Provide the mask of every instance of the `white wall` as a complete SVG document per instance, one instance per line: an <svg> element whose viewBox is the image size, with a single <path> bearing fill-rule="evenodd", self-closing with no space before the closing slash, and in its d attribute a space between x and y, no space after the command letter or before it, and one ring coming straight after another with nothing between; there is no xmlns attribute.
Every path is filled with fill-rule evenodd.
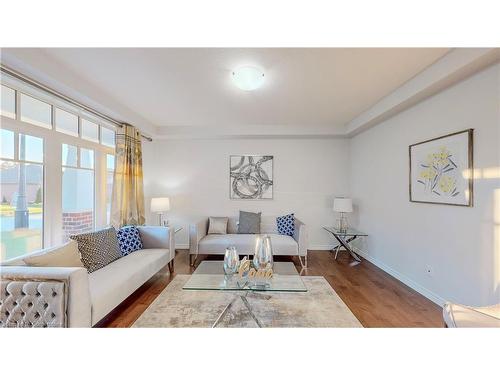
<svg viewBox="0 0 500 375"><path fill-rule="evenodd" d="M334 195L346 195L349 190L349 160L348 139L250 139L246 140L179 140L143 142L144 184L147 210L149 210L150 198L156 196L171 196L171 210L168 215L171 223L185 228L175 238L180 246L188 246L188 225L198 217L212 215L237 216L239 210L260 211L265 215L280 215L292 212L309 226L309 249L328 249L332 241L321 226L334 224L334 214L331 208ZM269 201L229 200L229 156L235 154L261 154L274 156L274 199ZM157 217L148 213L149 222L154 224Z"/></svg>
<svg viewBox="0 0 500 375"><path fill-rule="evenodd" d="M351 193L357 206L359 228L370 234L364 250L367 258L438 303L447 300L474 305L498 303L500 299L500 104L499 86L500 82L500 66L496 65L487 69L351 139ZM474 167L480 170L474 184L474 208L408 202L408 145L467 128L474 128ZM429 265L431 269L431 274L426 273Z"/></svg>

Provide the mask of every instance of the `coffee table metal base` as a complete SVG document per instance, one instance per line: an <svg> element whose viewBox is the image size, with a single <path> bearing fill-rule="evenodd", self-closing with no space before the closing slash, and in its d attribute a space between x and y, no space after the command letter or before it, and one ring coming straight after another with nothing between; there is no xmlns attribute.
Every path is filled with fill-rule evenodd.
<svg viewBox="0 0 500 375"><path fill-rule="evenodd" d="M243 294L236 294L232 300L227 304L214 323L213 322L212 328L216 328L218 325L227 314L235 302L240 298L245 306L250 315L255 322L259 328L264 327L260 321L254 313L250 304L247 298L249 294L256 297L270 300L271 296L258 294L252 291L248 291Z"/></svg>

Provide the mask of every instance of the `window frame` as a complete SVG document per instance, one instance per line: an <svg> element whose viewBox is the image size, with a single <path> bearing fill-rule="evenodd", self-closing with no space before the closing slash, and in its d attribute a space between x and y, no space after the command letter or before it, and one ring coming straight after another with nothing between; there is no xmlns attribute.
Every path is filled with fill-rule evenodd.
<svg viewBox="0 0 500 375"><path fill-rule="evenodd" d="M102 125L100 125L99 130L99 144L106 147L116 148L116 131L106 126ZM114 134L114 145L112 146L102 143L103 141L102 133L103 129L109 130L113 132Z"/></svg>
<svg viewBox="0 0 500 375"><path fill-rule="evenodd" d="M107 226L106 211L106 154L115 154L115 148L100 144L100 126L110 127L97 121L90 116L85 116L81 111L69 109L65 106L61 106L56 102L50 102L44 97L38 97L29 90L21 90L13 85L1 83L3 85L15 90L15 101L16 119L0 115L2 128L14 132L14 156L18 156L19 133L42 138L43 142L43 163L29 162L30 163L43 165L43 189L44 193L43 200L43 219L42 248L53 246L61 244L62 234L62 143L94 150L94 228L103 228ZM51 129L19 120L21 108L20 100L21 93L51 105ZM56 130L55 121L55 107L78 116L79 136L70 135ZM92 141L81 138L81 126L80 122L82 117L97 124L98 130L99 142ZM2 158L6 160L15 161L11 159Z"/></svg>
<svg viewBox="0 0 500 375"><path fill-rule="evenodd" d="M1 85L5 87L14 91L14 117L4 115L0 108L0 116L1 118L16 119L17 117L18 111L17 109L18 105L18 101L17 94L18 90L11 86L2 82Z"/></svg>
<svg viewBox="0 0 500 375"><path fill-rule="evenodd" d="M53 116L53 129L59 133L65 134L76 138L80 138L80 116L76 112L69 110L66 108L60 108L62 107L54 104L52 105L53 109L52 108ZM70 132L63 130L58 130L57 127L57 115L56 117L57 110L63 111L75 116L77 119L77 134L75 135L70 133Z"/></svg>
<svg viewBox="0 0 500 375"><path fill-rule="evenodd" d="M112 214L111 209L110 207L109 220L108 222L107 207L107 196L106 196L108 192L107 189L107 175L108 171L107 166L107 160L108 156L112 156L114 160L113 171L113 175L116 168L116 154L114 153L105 153L104 156L104 160L105 164L104 169L105 189L104 197L105 213L105 222L107 226L111 226L111 218ZM114 186L114 177L111 186L111 202L109 203L112 203L112 197Z"/></svg>
<svg viewBox="0 0 500 375"><path fill-rule="evenodd" d="M21 123L36 126L45 129L50 130L54 130L54 105L50 103L31 94L22 91L16 90L16 101L15 105L16 111L16 120L19 120ZM39 101L49 106L50 112L50 124L45 124L41 123L38 125L35 123L27 121L23 121L21 112L22 110L22 102L21 98L23 95Z"/></svg>
<svg viewBox="0 0 500 375"><path fill-rule="evenodd" d="M98 144L102 145L100 135L101 137L101 130L100 130L102 125L94 120L89 118L85 116L79 116L79 138L86 141L90 142L94 144ZM86 121L96 125L97 127L97 140L92 139L88 138L84 138L83 133L83 121Z"/></svg>
<svg viewBox="0 0 500 375"><path fill-rule="evenodd" d="M97 227L97 202L96 196L98 192L97 186L96 165L96 151L94 148L68 143L61 143L61 201L61 222L62 220L62 195L63 173L63 168L70 169L90 171L93 173L93 184L92 188L94 195L92 210L93 215L92 216L93 219L92 230L94 230L99 227ZM62 162L62 148L63 144L70 146L74 146L78 149L76 151L77 159L77 166L72 166L64 165ZM81 149L93 150L93 168L83 167L81 165ZM62 227L61 228L61 234L63 234ZM106 182L104 180L104 185Z"/></svg>

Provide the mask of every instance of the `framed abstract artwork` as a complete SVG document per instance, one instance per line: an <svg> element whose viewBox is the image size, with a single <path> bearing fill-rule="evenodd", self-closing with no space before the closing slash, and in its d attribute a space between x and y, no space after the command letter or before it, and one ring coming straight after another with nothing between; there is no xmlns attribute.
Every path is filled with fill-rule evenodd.
<svg viewBox="0 0 500 375"><path fill-rule="evenodd" d="M230 155L230 168L229 172L230 186L230 199L247 199L251 200L268 199L273 199L273 156L249 155Z"/></svg>
<svg viewBox="0 0 500 375"><path fill-rule="evenodd" d="M409 162L410 166L409 177L409 197L411 202L442 204L462 206L473 206L473 128L414 144L409 146Z"/></svg>

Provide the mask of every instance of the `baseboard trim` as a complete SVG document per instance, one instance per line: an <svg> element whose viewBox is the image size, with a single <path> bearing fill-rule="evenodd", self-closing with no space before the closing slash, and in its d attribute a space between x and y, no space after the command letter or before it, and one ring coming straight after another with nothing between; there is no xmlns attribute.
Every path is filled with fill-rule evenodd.
<svg viewBox="0 0 500 375"><path fill-rule="evenodd" d="M359 249L357 249L357 253L370 262L379 268L386 272L400 281L409 287L422 295L433 302L442 307L445 304L446 300L441 297L418 283L397 271L392 268L383 262L371 256L366 252Z"/></svg>

